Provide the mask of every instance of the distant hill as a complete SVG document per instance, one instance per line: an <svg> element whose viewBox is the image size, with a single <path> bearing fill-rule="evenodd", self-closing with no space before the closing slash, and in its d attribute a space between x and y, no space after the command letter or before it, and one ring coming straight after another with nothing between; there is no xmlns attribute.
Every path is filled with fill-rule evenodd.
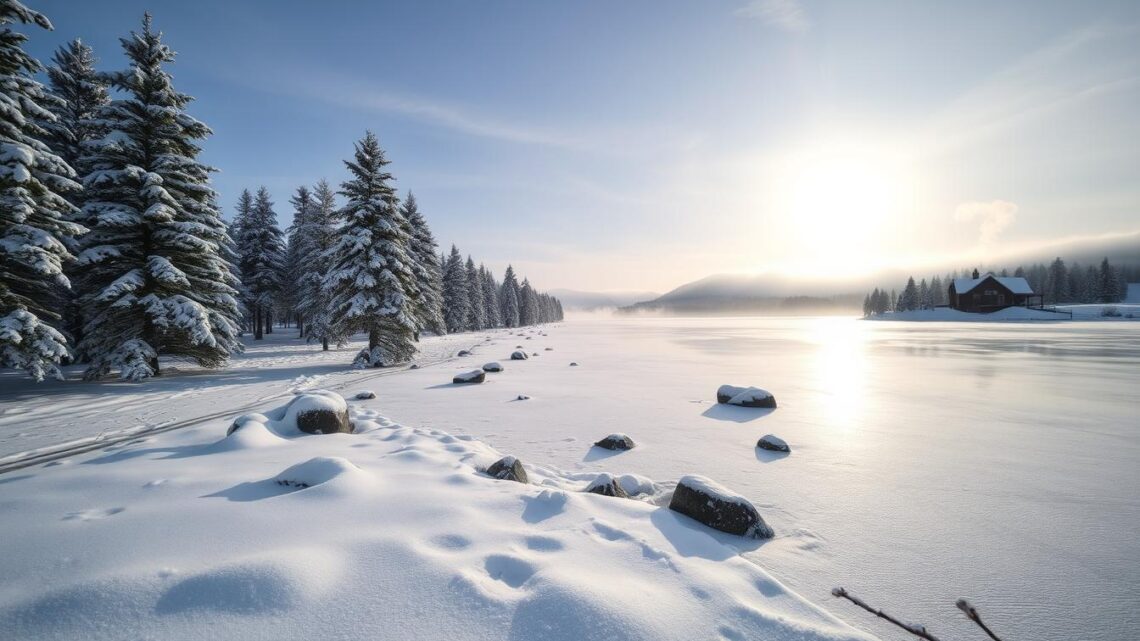
<svg viewBox="0 0 1140 641"><path fill-rule="evenodd" d="M565 289L556 289L548 292L559 299L566 310L593 311L604 309L614 309L630 305L637 302L656 298L659 293L647 291L626 291L594 292Z"/></svg>
<svg viewBox="0 0 1140 641"><path fill-rule="evenodd" d="M892 270L855 278L844 277L817 279L794 278L776 274L744 275L722 274L709 276L680 286L658 297L648 297L622 307L620 311L628 313L653 312L672 314L770 314L847 313L860 310L864 295L874 287L902 288L908 276L913 275L916 279L970 267L966 264L925 267L908 272L904 270ZM1031 251L1022 251L999 256L978 267L996 270L1049 262L1059 255L1068 263L1094 264L1106 256L1114 265L1140 266L1140 232L1110 237L1064 241Z"/></svg>

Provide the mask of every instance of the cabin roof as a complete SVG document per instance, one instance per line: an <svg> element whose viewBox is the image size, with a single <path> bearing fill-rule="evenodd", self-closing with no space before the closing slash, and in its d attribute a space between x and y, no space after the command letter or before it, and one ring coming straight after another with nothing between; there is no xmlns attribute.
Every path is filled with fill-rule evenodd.
<svg viewBox="0 0 1140 641"><path fill-rule="evenodd" d="M1011 292L1015 294L1035 294L1026 279L1022 277L998 277L988 273L976 279L970 278L962 278L954 279L953 283L956 293L960 294L964 294L974 289L987 279L992 278Z"/></svg>

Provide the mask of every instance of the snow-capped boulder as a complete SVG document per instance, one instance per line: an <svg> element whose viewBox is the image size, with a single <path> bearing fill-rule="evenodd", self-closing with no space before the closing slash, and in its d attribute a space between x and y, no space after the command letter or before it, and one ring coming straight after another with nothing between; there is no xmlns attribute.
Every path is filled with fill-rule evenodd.
<svg viewBox="0 0 1140 641"><path fill-rule="evenodd" d="M586 487L585 492L620 498L628 498L628 495L621 485L608 473L601 473Z"/></svg>
<svg viewBox="0 0 1140 641"><path fill-rule="evenodd" d="M300 431L311 434L352 433L352 426L349 417L347 404L341 395L326 391L315 391L298 394L287 404L281 422L286 428L294 426Z"/></svg>
<svg viewBox="0 0 1140 641"><path fill-rule="evenodd" d="M568 366L575 367L579 366L577 362L571 362Z"/></svg>
<svg viewBox="0 0 1140 641"><path fill-rule="evenodd" d="M518 401L523 401L528 400L532 398L527 395L523 394L519 394L516 399Z"/></svg>
<svg viewBox="0 0 1140 641"><path fill-rule="evenodd" d="M671 510L681 513L716 530L749 538L762 539L774 537L774 532L763 520L754 506L744 498L731 492L707 478L695 475L689 475L681 478L676 487L669 506Z"/></svg>
<svg viewBox="0 0 1140 641"><path fill-rule="evenodd" d="M761 437L757 443L757 447L762 449L779 452L790 452L790 449L786 442L778 437L769 434Z"/></svg>
<svg viewBox="0 0 1140 641"><path fill-rule="evenodd" d="M415 363L414 363L410 365L408 369L415 370L415 369L419 369L419 365Z"/></svg>
<svg viewBox="0 0 1140 641"><path fill-rule="evenodd" d="M234 420L228 429L225 435L229 436L243 427L248 423L258 423L264 425L268 424L270 421L269 417L259 413L252 413L240 416Z"/></svg>
<svg viewBox="0 0 1140 641"><path fill-rule="evenodd" d="M458 357L465 357L470 355L470 351L466 350L460 350L457 354Z"/></svg>
<svg viewBox="0 0 1140 641"><path fill-rule="evenodd" d="M358 392L353 396L357 400L368 400L375 399L376 395L373 391L367 390L363 390Z"/></svg>
<svg viewBox="0 0 1140 641"><path fill-rule="evenodd" d="M477 369L457 374L453 378L453 384L473 384L484 383L486 376L486 372L481 369Z"/></svg>
<svg viewBox="0 0 1140 641"><path fill-rule="evenodd" d="M511 360L528 360L528 355L523 351L514 351L511 355Z"/></svg>
<svg viewBox="0 0 1140 641"><path fill-rule="evenodd" d="M497 479L514 481L522 483L528 483L528 476L522 464L516 457L510 456L505 456L488 467L485 473L490 476Z"/></svg>
<svg viewBox="0 0 1140 641"><path fill-rule="evenodd" d="M717 399L718 403L754 408L777 408L776 401L773 395L766 390L755 387L741 387L730 385L722 385L717 391Z"/></svg>
<svg viewBox="0 0 1140 641"><path fill-rule="evenodd" d="M489 372L494 373L502 372L504 368L499 362L490 362L483 365L482 368L485 372Z"/></svg>
<svg viewBox="0 0 1140 641"><path fill-rule="evenodd" d="M622 433L613 433L593 444L598 447L610 450L629 450L637 446L629 436Z"/></svg>

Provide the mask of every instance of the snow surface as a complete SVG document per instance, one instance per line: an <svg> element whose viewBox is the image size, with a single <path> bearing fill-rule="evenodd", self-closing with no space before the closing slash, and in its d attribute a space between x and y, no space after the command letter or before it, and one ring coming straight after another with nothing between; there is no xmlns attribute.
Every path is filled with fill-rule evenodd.
<svg viewBox="0 0 1140 641"><path fill-rule="evenodd" d="M863 320L886 321L956 322L1013 322L1036 321L1109 321L1140 320L1140 305L1116 304L1082 304L1080 305L1057 305L1056 309L1073 313L1072 319L1068 314L1021 307L1010 307L990 313L970 313L943 307L932 309L888 313L869 317ZM1103 316L1103 310L1107 307L1117 308L1122 317L1111 318ZM1132 314L1132 318L1127 318L1127 314Z"/></svg>
<svg viewBox="0 0 1140 641"><path fill-rule="evenodd" d="M980 632L953 607L957 598L968 598L1003 639L1112 641L1133 636L1140 595L1140 425L1136 420L1136 389L1140 389L1140 325L1124 322L1000 323L864 323L842 318L622 319L572 321L531 334L536 348L552 347L566 359L533 359L495 376L495 386L440 385L455 362L374 373L349 371L345 353L328 356L292 342L274 342L244 356L268 364L203 375L183 371L145 384L0 381L0 435L9 450L66 440L89 429L127 427L165 416L179 420L229 410L206 423L53 464L0 475L1 557L0 609L76 630L79 609L104 627L130 609L127 637L207 638L211 621L236 637L547 638L533 627L536 617L570 627L572 616L622 622L651 638L796 638L794 634L737 626L736 615L772 621L767 599L800 604L790 590L886 640L902 640L898 631L830 595L836 584L947 639L975 639ZM778 537L751 549L702 527L677 534L675 516L662 509L676 480L687 473L708 476L753 503ZM225 439L226 428L240 413L272 411L299 388L355 390L371 376L378 399L350 404L361 433L289 437L243 429ZM258 584L285 603L269 621L250 596L242 613L194 608L198 629L150 601L181 580L287 575ZM377 481L365 484L330 482L298 491L272 482L281 471L319 456L345 458ZM781 411L768 414L715 404L708 393L725 380L760 381L780 397ZM505 332L483 332L421 343L445 356L472 345L479 362L507 357L518 339ZM522 459L533 485L497 482L472 471L508 454ZM611 473L635 501L582 494L600 473ZM599 435L618 430L637 434L637 449L613 453L591 446ZM797 443L795 456L775 456L754 446L768 432ZM495 598L470 597L455 592L470 584L486 587ZM524 560L536 572L515 574L503 556ZM48 630L25 636L80 636ZM370 609L386 624L361 618ZM462 549L439 548L435 536ZM655 569L672 562L682 573ZM590 367L567 368L572 358Z"/></svg>
<svg viewBox="0 0 1140 641"><path fill-rule="evenodd" d="M478 441L435 430L400 426L354 404L358 434L296 435L273 445L218 449L217 444L241 438L258 420L216 442L223 424L190 428L80 458L18 478L0 491L7 516L0 524L7 552L0 560L0 629L11 639L83 638L88 639L349 639L690 640L694 638L840 640L870 639L792 592L738 553L750 542L708 530L651 502L583 494L577 480L548 469L531 469L533 485L496 481L476 472L501 454ZM282 406L263 415L286 415Z"/></svg>

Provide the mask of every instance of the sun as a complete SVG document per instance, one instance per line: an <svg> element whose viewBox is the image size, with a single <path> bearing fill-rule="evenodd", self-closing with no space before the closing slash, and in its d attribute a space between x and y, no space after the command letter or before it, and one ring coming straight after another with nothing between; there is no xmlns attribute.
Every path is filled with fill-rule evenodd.
<svg viewBox="0 0 1140 641"><path fill-rule="evenodd" d="M864 145L843 145L833 144L818 147L791 155L783 168L781 215L787 220L791 244L796 250L797 272L833 272L837 269L850 270L862 265L869 266L879 258L876 254L885 236L892 233L892 225L901 221L912 201L913 181L900 155Z"/></svg>

